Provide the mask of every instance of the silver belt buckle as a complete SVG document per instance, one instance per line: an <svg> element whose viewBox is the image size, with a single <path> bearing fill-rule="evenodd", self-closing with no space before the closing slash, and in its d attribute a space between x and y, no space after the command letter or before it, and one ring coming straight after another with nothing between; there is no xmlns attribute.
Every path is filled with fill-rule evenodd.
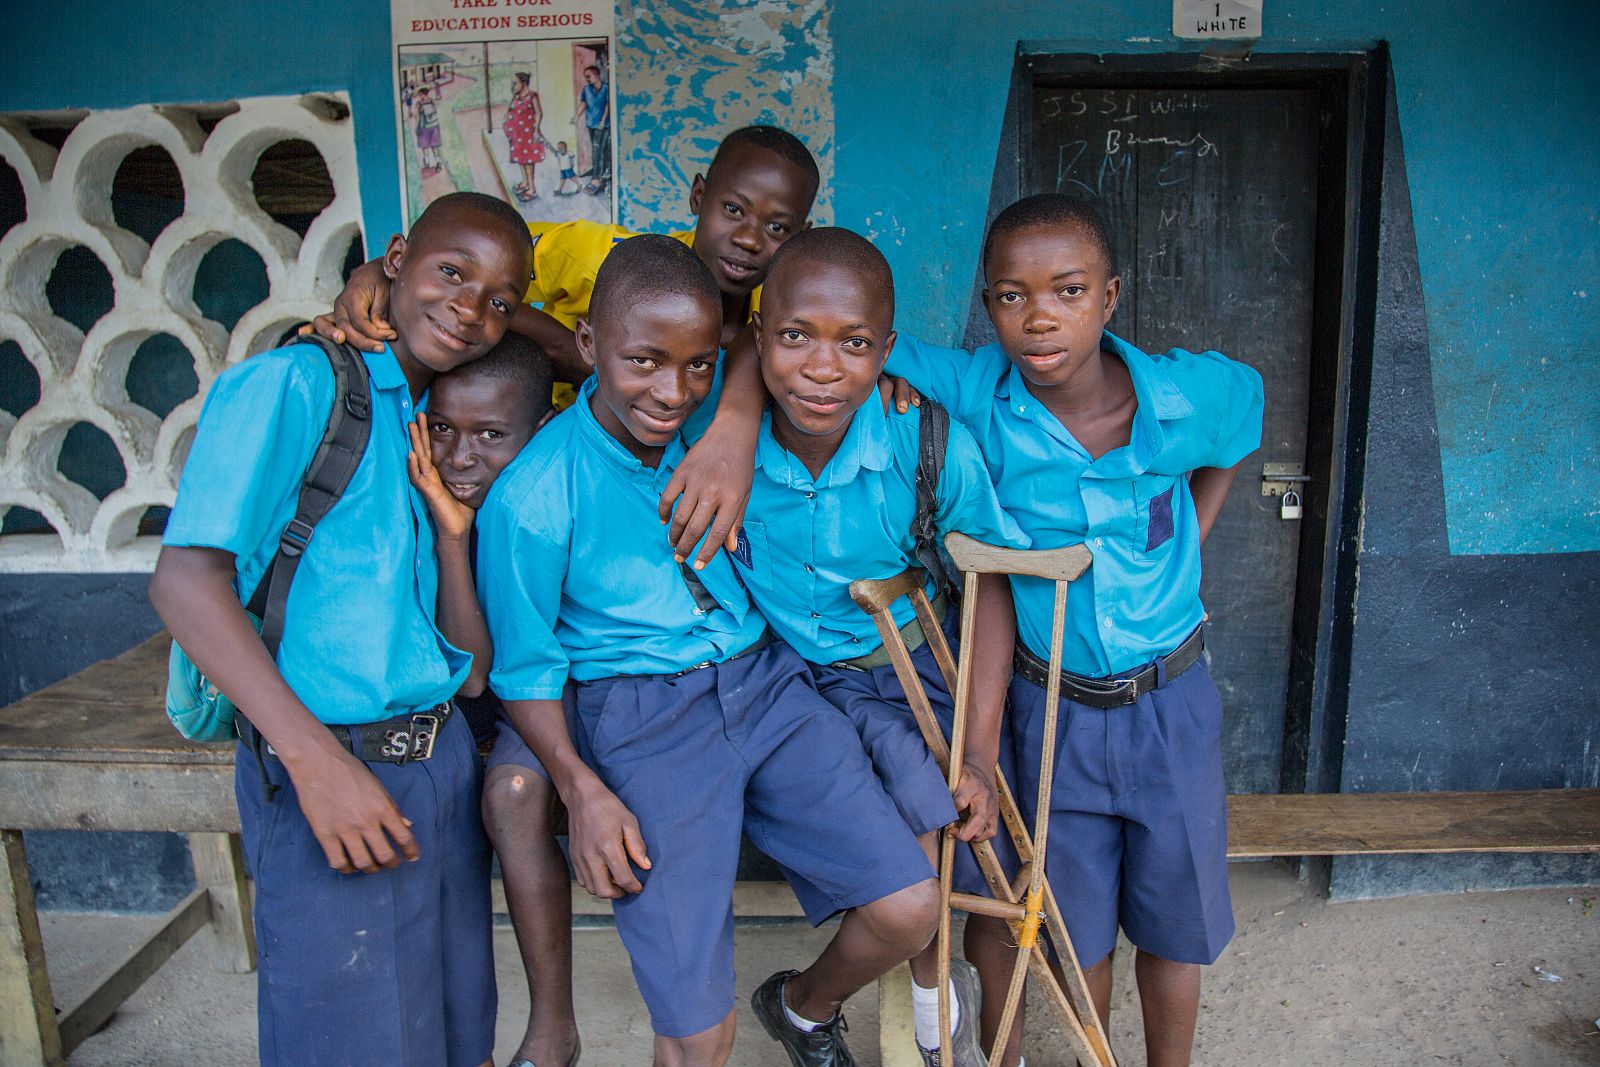
<svg viewBox="0 0 1600 1067"><path fill-rule="evenodd" d="M425 760L431 758L439 725L439 716L429 713L420 713L412 716L409 759Z"/></svg>

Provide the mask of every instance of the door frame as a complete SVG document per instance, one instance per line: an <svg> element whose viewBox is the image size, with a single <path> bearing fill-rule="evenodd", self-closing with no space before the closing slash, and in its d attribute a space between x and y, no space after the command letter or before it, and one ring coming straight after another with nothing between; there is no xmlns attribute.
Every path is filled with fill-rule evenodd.
<svg viewBox="0 0 1600 1067"><path fill-rule="evenodd" d="M1040 88L1205 90L1222 88L1307 89L1315 91L1322 122L1319 154L1306 467L1311 479L1303 496L1285 712L1280 792L1339 792L1347 715L1355 596L1377 298L1379 225L1389 64L1386 44L1379 42L1362 51L1220 55L1204 53L1100 54L1039 52L1019 45L987 220L1022 193L1029 173L1034 92ZM1257 492L1252 471L1234 491ZM969 325L969 340L983 326Z"/></svg>

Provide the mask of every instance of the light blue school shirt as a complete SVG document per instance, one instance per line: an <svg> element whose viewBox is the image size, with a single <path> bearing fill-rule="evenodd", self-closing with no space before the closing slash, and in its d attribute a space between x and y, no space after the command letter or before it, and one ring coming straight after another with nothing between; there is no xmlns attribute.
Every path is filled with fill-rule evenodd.
<svg viewBox="0 0 1600 1067"><path fill-rule="evenodd" d="M363 354L369 372L372 419L369 443L345 493L316 527L291 586L277 664L289 686L317 719L333 725L378 721L450 700L466 677L472 657L449 644L435 625L438 574L433 531L425 504L409 483L407 425L416 414L407 383L393 352L387 346L382 354ZM162 543L169 546L218 548L236 555L235 591L247 602L278 549L280 535L294 515L302 482L325 431L334 399L334 376L326 355L314 345L296 344L250 358L222 373L208 392Z"/></svg>
<svg viewBox="0 0 1600 1067"><path fill-rule="evenodd" d="M585 682L609 676L672 673L704 663L723 661L753 644L766 628L722 552L696 575L716 603L699 608L657 514L659 498L686 449L675 437L654 468L645 467L597 422L589 406L597 383L592 375L580 388L576 402L541 431L496 480L477 518L479 595L496 651L489 685L503 700L560 699L566 678Z"/></svg>
<svg viewBox="0 0 1600 1067"><path fill-rule="evenodd" d="M756 454L756 470L736 558L748 591L777 634L809 662L826 664L870 654L883 644L870 617L849 598L849 584L859 578L890 578L917 564L911 527L915 511L921 410L886 416L875 392L856 413L835 455L814 479L802 461L784 449L772 434L772 410L764 414ZM987 542L1019 548L1028 548L1029 540L1001 509L974 439L964 427L952 420L937 495L935 521L940 534L957 531ZM903 597L890 608L897 626L904 626L915 614L909 601Z"/></svg>
<svg viewBox="0 0 1600 1067"><path fill-rule="evenodd" d="M1214 352L1175 351L1153 357L1106 332L1101 344L1127 365L1138 401L1128 443L1094 460L1038 398L996 343L974 353L932 346L901 333L886 369L945 405L972 430L994 482L999 501L1040 550L1085 542L1095 560L1084 576L1069 586L1063 662L1067 671L1095 677L1125 672L1172 651L1205 617L1199 594L1201 563L1197 518L1185 474L1201 467L1232 467L1260 446L1263 384L1257 371ZM1048 658L1054 582L1019 577L1012 580L1020 640L1039 658Z"/></svg>

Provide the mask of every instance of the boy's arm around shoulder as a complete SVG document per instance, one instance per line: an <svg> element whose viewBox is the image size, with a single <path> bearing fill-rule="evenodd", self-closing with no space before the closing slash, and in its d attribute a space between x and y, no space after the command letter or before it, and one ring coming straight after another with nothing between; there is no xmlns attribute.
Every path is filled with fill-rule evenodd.
<svg viewBox="0 0 1600 1067"><path fill-rule="evenodd" d="M545 767L569 812L570 853L579 883L597 897L614 898L643 889L630 864L651 866L637 820L579 756L568 729L561 698L569 663L554 633L569 565L573 523L561 513L573 498L561 474L560 457L528 454L543 442L536 441L497 481L479 516L479 571L484 610L495 649L495 663L489 679L517 730Z"/></svg>
<svg viewBox="0 0 1600 1067"><path fill-rule="evenodd" d="M295 785L300 804L333 869L372 871L418 855L416 843L391 799L367 769L344 750L288 686L248 618L234 585L238 557L276 540L279 507L295 494L325 425L332 400L332 373L319 351L298 354L285 351L262 354L223 374L208 394L150 588L151 601L175 639L205 675L241 709L278 754Z"/></svg>
<svg viewBox="0 0 1600 1067"><path fill-rule="evenodd" d="M905 332L899 332L890 351L884 369L885 374L906 380L914 389L944 406L955 419L969 425L980 425L986 421L993 407L995 387L1009 365L1002 353L992 345L973 352L931 344Z"/></svg>
<svg viewBox="0 0 1600 1067"><path fill-rule="evenodd" d="M951 420L944 464L938 487L938 507L935 518L941 535L958 532L983 542L1006 548L1029 549L1032 541L1001 506L990 474L971 431L962 423Z"/></svg>
<svg viewBox="0 0 1600 1067"><path fill-rule="evenodd" d="M658 515L668 525L667 536L678 560L691 560L697 570L707 565L721 547L733 549L751 491L757 441L767 396L761 377L753 329L747 324L723 353L720 391L703 402L715 406L715 412L708 426L682 459L659 500Z"/></svg>

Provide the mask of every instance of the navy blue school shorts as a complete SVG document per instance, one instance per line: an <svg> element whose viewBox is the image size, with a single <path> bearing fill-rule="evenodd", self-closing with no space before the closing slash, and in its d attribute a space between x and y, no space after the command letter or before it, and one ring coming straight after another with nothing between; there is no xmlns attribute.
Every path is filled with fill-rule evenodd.
<svg viewBox="0 0 1600 1067"><path fill-rule="evenodd" d="M1202 964L1213 963L1234 933L1226 860L1227 815L1220 742L1222 709L1219 694L1203 661L1130 704L1105 711L1062 698L1057 725L1057 763L1052 785L1046 871L1081 965L1091 967L1114 949L1119 923L1136 947L1171 961ZM1010 689L1010 716L1018 765L1019 804L1031 827L1036 808L1045 702L1044 689L1016 675Z"/></svg>
<svg viewBox="0 0 1600 1067"><path fill-rule="evenodd" d="M919 836L950 824L957 816L946 780L926 745L892 664L864 671L828 665L811 665L812 681L820 693L851 720L879 778L913 833ZM911 656L945 738L948 742L953 728L953 701L929 644L922 645ZM964 892L992 896L968 846L958 842L954 851L954 889ZM1013 876L1019 867L1015 851L1003 826L991 841L1004 868ZM810 915L822 907L812 886L790 879L797 897ZM1009 732L1001 728L999 764L1009 781L1013 772L1012 747ZM948 611L944 629L952 650L958 647L959 611Z"/></svg>
<svg viewBox="0 0 1600 1067"><path fill-rule="evenodd" d="M494 742L486 761L486 771L501 765L511 765L530 770L549 781L549 775L542 763L511 722L509 716L502 706L495 728ZM575 685L569 682L564 688L562 701L569 734L575 738L576 734L575 705Z"/></svg>
<svg viewBox="0 0 1600 1067"><path fill-rule="evenodd" d="M258 945L258 1010L260 1062L267 1067L402 1065L406 1067L475 1067L492 1055L496 1001L492 945L489 845L478 814L481 772L469 725L459 713L440 732L431 759L399 765L377 762L367 764L411 824L421 858L374 874L340 874L331 869L304 816L283 765L269 754L264 762L269 780L280 787L271 801L264 799L260 764L248 745L237 746L236 787L245 855L256 884L254 920Z"/></svg>
<svg viewBox="0 0 1600 1067"><path fill-rule="evenodd" d="M653 868L637 872L644 890L614 902L614 916L656 1035L687 1037L719 1024L734 1005L732 897L742 833L793 877L804 878L826 901L827 914L863 905L934 877L927 858L881 786L850 723L811 688L806 664L785 644L775 643L757 652L676 676L625 676L577 685L577 752L637 818Z"/></svg>

